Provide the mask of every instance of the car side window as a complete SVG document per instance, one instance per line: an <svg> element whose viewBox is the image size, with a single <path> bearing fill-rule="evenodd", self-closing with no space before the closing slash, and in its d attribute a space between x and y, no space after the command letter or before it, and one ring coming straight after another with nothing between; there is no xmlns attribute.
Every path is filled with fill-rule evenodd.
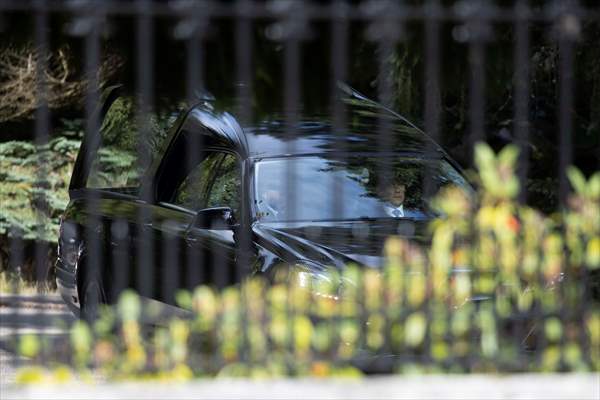
<svg viewBox="0 0 600 400"><path fill-rule="evenodd" d="M230 207L236 214L239 210L240 204L241 169L237 159L234 155L225 153L219 167L214 176L207 194L207 207Z"/></svg>
<svg viewBox="0 0 600 400"><path fill-rule="evenodd" d="M212 177L219 168L223 159L224 153L213 152L207 154L201 162L197 164L183 180L179 186L175 190L172 203L179 206L196 211L207 207L206 194L211 182Z"/></svg>
<svg viewBox="0 0 600 400"><path fill-rule="evenodd" d="M156 114L149 115L149 132L141 143L138 135L140 134L136 115L136 100L134 96L121 96L115 100L107 111L100 128L101 143L91 163L91 168L86 184L86 188L105 189L137 189L140 184L140 180L148 166L159 156L167 135L167 131L176 118L176 113L163 116Z"/></svg>

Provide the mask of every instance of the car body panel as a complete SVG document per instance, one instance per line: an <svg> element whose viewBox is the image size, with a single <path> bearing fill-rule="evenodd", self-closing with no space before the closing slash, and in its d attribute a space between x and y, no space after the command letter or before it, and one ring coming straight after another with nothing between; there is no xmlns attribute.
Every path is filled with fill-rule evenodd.
<svg viewBox="0 0 600 400"><path fill-rule="evenodd" d="M267 223L259 223L255 225L254 232L266 243L274 242L280 245L271 247L274 253L279 254L281 259L306 259L315 261L321 264L341 268L349 262L374 268L379 268L383 266L383 246L387 237L398 235L421 245L427 245L430 239L427 233L428 221L400 220L383 220L371 221L351 220L349 221L327 221Z"/></svg>

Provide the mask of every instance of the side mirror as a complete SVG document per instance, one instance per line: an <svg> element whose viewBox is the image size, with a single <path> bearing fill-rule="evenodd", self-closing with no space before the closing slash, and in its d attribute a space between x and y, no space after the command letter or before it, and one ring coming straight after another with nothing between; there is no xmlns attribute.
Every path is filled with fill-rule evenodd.
<svg viewBox="0 0 600 400"><path fill-rule="evenodd" d="M219 230L232 229L236 226L236 222L233 210L228 207L215 207L213 208L209 208L198 211L193 222L193 227L200 229L206 229Z"/></svg>

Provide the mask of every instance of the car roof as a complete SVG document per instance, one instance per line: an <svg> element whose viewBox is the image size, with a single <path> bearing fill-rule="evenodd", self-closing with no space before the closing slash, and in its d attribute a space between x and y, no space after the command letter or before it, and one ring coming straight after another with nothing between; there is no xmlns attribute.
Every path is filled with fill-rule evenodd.
<svg viewBox="0 0 600 400"><path fill-rule="evenodd" d="M346 86L341 89L342 99L346 107L347 122L343 130L336 130L331 122L331 116L317 114L308 116L304 115L293 125L288 124L285 119L275 116L263 119L253 124L241 127L235 117L227 112L218 112L208 103L199 104L191 109L183 125L184 130L201 134L219 145L229 147L248 158L264 158L294 155L345 153L378 153L385 152L420 153L431 152L439 157L447 156L440 146L425 133L401 115L375 102ZM388 136L381 137L382 126Z"/></svg>
<svg viewBox="0 0 600 400"><path fill-rule="evenodd" d="M336 132L335 127L316 116L312 118L306 118L289 128L285 122L280 120L263 121L259 124L244 129L248 150L248 156L252 158L263 158L296 155L346 153L371 153L394 152L423 153L427 150L428 141L423 136L420 131L404 126L390 126L388 132L393 132L386 148L381 147L382 140L377 123L348 125L343 131Z"/></svg>

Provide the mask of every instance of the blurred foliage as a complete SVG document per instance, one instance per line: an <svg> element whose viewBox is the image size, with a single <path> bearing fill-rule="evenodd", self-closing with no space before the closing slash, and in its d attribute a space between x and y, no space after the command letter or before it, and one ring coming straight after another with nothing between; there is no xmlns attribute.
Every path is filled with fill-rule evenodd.
<svg viewBox="0 0 600 400"><path fill-rule="evenodd" d="M517 151L509 146L497 154L481 143L476 149L479 189L476 197L454 187L446 187L433 203L443 217L431 222L432 243L428 249L392 236L385 245L385 268L365 270L350 264L340 271L331 269L326 280L317 278L303 269L284 267L271 283L257 276L219 291L207 286L197 287L193 292L181 291L175 296L180 306L191 311L190 317L166 319L143 307L136 293L126 290L115 308L104 307L91 327L80 321L71 329L73 365L84 374L91 367L100 369L109 379L139 379L184 380L199 376L244 376L253 378L287 376L360 376L362 369L372 367L375 360L396 373L431 372L600 371L600 310L598 298L590 295L600 267L600 171L586 179L575 167L568 170L574 190L563 214L551 217L516 202L519 187L514 173ZM22 353L33 357L44 350L28 335L21 343ZM46 380L51 374L29 369L22 371L19 382ZM148 331L146 321L158 324Z"/></svg>
<svg viewBox="0 0 600 400"><path fill-rule="evenodd" d="M37 146L29 142L15 141L0 143L0 204L0 236L17 236L23 239L51 242L56 242L58 233L58 219L68 203L68 186L70 177L80 144L80 139L59 136L42 145ZM123 157L121 153L107 149L100 152L100 163L109 171L129 169L134 160Z"/></svg>
<svg viewBox="0 0 600 400"><path fill-rule="evenodd" d="M54 242L57 238L59 216L66 206L68 199L67 187L73 164L80 144L80 140L58 137L41 146L37 146L28 142L13 141L0 143L0 201L3 205L0 209L0 235L13 235L29 239Z"/></svg>
<svg viewBox="0 0 600 400"><path fill-rule="evenodd" d="M137 110L135 97L124 94L114 101L104 117L101 128L102 143L93 162L87 187L130 187L137 188L144 173L152 163L156 161L158 157L164 154L164 148L169 131L184 106L180 104L175 104L161 109L156 112L148 112L149 118L144 120L147 126L139 126L139 120L136 114ZM140 135L141 129L145 129L145 135Z"/></svg>
<svg viewBox="0 0 600 400"><path fill-rule="evenodd" d="M42 145L36 145L23 141L0 142L0 271L8 270L11 244L14 239L22 248L21 265L13 265L10 269L10 279L18 281L23 278L28 280L40 279L39 273L34 271L33 258L35 254L34 247L44 243L48 254L48 265L55 260L56 243L58 238L59 219L68 202L68 187L72 170L81 141L79 137L81 131L76 126L66 125L71 137L59 136ZM132 161L123 166L122 157L110 151L105 151L100 154L100 161L110 170L129 167ZM46 271L43 272L42 280L46 276Z"/></svg>
<svg viewBox="0 0 600 400"><path fill-rule="evenodd" d="M84 132L84 121L80 119L62 119L56 136L40 146L28 141L16 141L0 142L0 227L0 270L4 270L8 264L10 238L18 238L30 245L41 242L51 243L49 247L52 261L58 236L59 218L68 203L68 188L71 174ZM153 133L143 145L144 163L140 162L138 155L138 128L135 122L135 109L132 96L117 99L102 125L103 143L94 162L89 183L98 186L117 186L121 181L123 185L137 186L139 174L160 152L169 127L173 124L179 104L150 114L148 129ZM23 260L26 265L17 266L22 269L31 269L31 260ZM30 271L23 271L23 276L30 278L34 274ZM25 258L33 257L27 247Z"/></svg>

